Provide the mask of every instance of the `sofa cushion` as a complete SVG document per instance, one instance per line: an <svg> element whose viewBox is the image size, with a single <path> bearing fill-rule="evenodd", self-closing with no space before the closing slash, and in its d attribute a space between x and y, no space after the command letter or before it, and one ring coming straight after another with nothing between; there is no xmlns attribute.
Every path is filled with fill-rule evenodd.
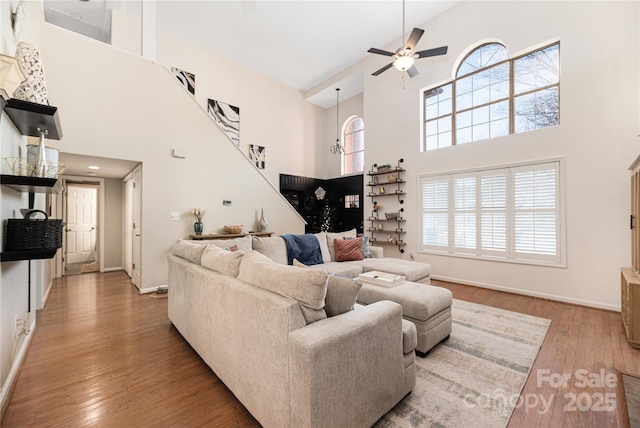
<svg viewBox="0 0 640 428"><path fill-rule="evenodd" d="M306 321L310 323L326 318L324 307L327 288L327 272L319 269L307 269L299 267L279 264L273 261L264 255L256 251L249 251L241 259L238 279L258 287L298 301Z"/></svg>
<svg viewBox="0 0 640 428"><path fill-rule="evenodd" d="M203 243L180 239L173 245L171 252L175 255L184 259L191 261L192 263L201 264L201 257L206 246Z"/></svg>
<svg viewBox="0 0 640 428"><path fill-rule="evenodd" d="M351 279L335 275L328 275L327 290L325 301L325 311L328 317L333 317L352 310L356 302L357 295L362 285L362 284ZM293 262L293 266L308 267L296 259Z"/></svg>
<svg viewBox="0 0 640 428"><path fill-rule="evenodd" d="M210 269L228 276L237 277L239 273L239 268L242 256L246 253L242 251L229 251L218 247L214 245L206 245L201 258L201 265L206 268Z"/></svg>
<svg viewBox="0 0 640 428"><path fill-rule="evenodd" d="M243 251L248 251L252 250L252 235L248 235L240 238L228 239L217 239L207 240L205 243L215 245L221 248L227 249L231 249L234 245L237 246L237 249Z"/></svg>
<svg viewBox="0 0 640 428"><path fill-rule="evenodd" d="M335 239L334 241L336 262L363 260L362 247L362 238L353 238L351 239Z"/></svg>
<svg viewBox="0 0 640 428"><path fill-rule="evenodd" d="M362 250L361 248L363 258L374 258L374 254L371 251L369 245L370 237L365 235L360 237L362 241ZM356 239L357 238L347 237L346 236L342 239L348 240L352 239Z"/></svg>
<svg viewBox="0 0 640 428"><path fill-rule="evenodd" d="M355 228L348 231L340 232L336 233L330 232L326 232L327 239L327 243L331 257L331 261L336 261L335 255L335 251L334 240L337 239L344 239L344 237L353 237L353 238L357 237L357 232Z"/></svg>
<svg viewBox="0 0 640 428"><path fill-rule="evenodd" d="M315 235L318 239L322 255L322 257L323 263L327 263L332 261L331 258L331 253L330 253L327 241L327 237L326 232L322 231L323 232L316 233Z"/></svg>
<svg viewBox="0 0 640 428"><path fill-rule="evenodd" d="M330 274L338 275L343 277L350 278L354 278L364 271L363 270L362 267L356 265L349 262L331 262L316 266L326 271Z"/></svg>
<svg viewBox="0 0 640 428"><path fill-rule="evenodd" d="M254 250L257 251L266 256L275 262L281 264L288 264L287 259L287 251L286 244L283 238L279 236L267 237L255 237L254 235L252 245Z"/></svg>

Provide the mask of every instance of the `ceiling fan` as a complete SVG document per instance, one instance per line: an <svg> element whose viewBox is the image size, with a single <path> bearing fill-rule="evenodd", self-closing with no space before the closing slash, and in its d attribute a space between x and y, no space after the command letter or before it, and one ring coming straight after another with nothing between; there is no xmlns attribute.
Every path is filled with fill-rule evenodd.
<svg viewBox="0 0 640 428"><path fill-rule="evenodd" d="M370 48L367 52L392 57L394 61L371 74L375 76L379 75L393 66L400 71L406 71L411 79L419 73L414 64L416 59L447 54L448 47L446 46L425 50L415 52L414 49L424 32L424 30L417 28L413 29L406 43L404 42L405 26L405 1L403 0L403 29L402 33L403 41L403 46L394 52L390 52L385 50L374 48Z"/></svg>

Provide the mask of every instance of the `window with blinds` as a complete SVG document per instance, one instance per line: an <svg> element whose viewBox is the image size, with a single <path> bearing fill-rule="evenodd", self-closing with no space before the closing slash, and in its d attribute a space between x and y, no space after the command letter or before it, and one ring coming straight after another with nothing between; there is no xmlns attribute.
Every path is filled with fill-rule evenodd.
<svg viewBox="0 0 640 428"><path fill-rule="evenodd" d="M564 248L561 230L562 210L560 184L560 160L547 162L433 176L420 177L422 222L421 227L421 250L454 255L531 263L549 264L561 266L565 264Z"/></svg>

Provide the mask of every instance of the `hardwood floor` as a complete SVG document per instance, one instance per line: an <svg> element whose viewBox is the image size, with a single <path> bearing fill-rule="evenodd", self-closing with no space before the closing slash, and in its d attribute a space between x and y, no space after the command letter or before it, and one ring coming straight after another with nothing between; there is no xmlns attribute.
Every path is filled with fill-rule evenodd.
<svg viewBox="0 0 640 428"><path fill-rule="evenodd" d="M65 277L55 282L45 309L37 313L37 325L31 346L2 421L1 427L119 426L144 427L252 427L260 426L182 338L167 318L167 299L139 295L123 271ZM551 319L552 323L522 394L522 398L509 423L509 427L609 427L624 426L624 418L619 417L622 397L611 395L620 390L620 372L640 376L640 351L630 347L625 337L619 313L605 311L473 287L434 281L434 285L450 288L456 298ZM593 377L601 374L615 376L608 384ZM571 376L564 385L557 381L564 374Z"/></svg>

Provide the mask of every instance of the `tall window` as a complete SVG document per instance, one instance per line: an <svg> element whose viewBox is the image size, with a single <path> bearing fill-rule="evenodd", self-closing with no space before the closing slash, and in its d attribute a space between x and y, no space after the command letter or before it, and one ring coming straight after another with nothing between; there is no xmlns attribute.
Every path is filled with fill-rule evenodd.
<svg viewBox="0 0 640 428"><path fill-rule="evenodd" d="M559 124L559 42L510 60L503 45L496 43L481 45L469 54L460 65L452 82L424 91L424 126L422 150L430 150L528 131Z"/></svg>
<svg viewBox="0 0 640 428"><path fill-rule="evenodd" d="M563 250L560 178L560 161L547 162L499 168L421 177L422 201L421 250L435 253L542 264L563 265L565 260Z"/></svg>
<svg viewBox="0 0 640 428"><path fill-rule="evenodd" d="M343 138L345 150L343 157L343 162L342 175L350 174L364 171L364 122L362 118L358 117L352 117L346 122L344 129L344 134Z"/></svg>

